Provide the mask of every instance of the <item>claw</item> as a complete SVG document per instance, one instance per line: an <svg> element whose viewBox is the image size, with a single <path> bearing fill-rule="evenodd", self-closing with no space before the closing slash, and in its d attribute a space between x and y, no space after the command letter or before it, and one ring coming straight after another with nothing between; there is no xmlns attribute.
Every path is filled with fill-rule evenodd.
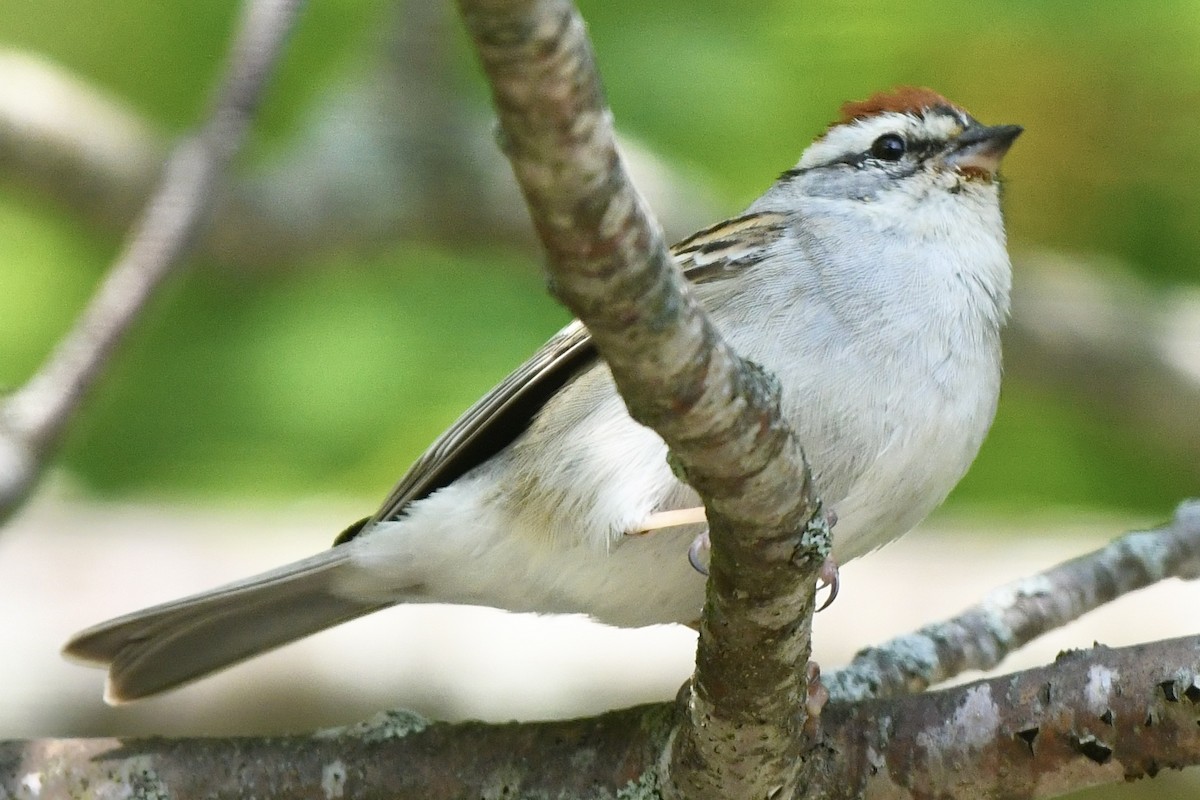
<svg viewBox="0 0 1200 800"><path fill-rule="evenodd" d="M707 528L704 531L695 537L688 550L688 560L692 567L699 573L707 577L709 573L707 566L701 559L701 553L710 549L709 532Z"/></svg>
<svg viewBox="0 0 1200 800"><path fill-rule="evenodd" d="M814 661L809 661L806 666L806 673L808 690L805 702L805 709L807 716L804 728L807 735L812 736L819 731L821 713L831 697L821 680L821 672L818 663Z"/></svg>
<svg viewBox="0 0 1200 800"><path fill-rule="evenodd" d="M817 609L818 613L829 607L834 601L838 595L840 584L839 569L837 563L828 557L822 565L818 574L818 581L817 592L827 587L830 591L827 600Z"/></svg>

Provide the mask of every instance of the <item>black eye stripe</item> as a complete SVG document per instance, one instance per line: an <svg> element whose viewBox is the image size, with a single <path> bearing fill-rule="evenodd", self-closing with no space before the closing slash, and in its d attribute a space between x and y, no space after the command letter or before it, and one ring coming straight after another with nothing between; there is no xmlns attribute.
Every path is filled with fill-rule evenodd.
<svg viewBox="0 0 1200 800"><path fill-rule="evenodd" d="M944 148L945 144L924 139L915 139L905 138L903 156L910 157L918 161L924 160L934 155ZM895 161L899 158L888 159L882 157L875 152L880 140L890 134L885 134L873 142L870 148L864 152L850 157L860 162L873 158L882 161Z"/></svg>
<svg viewBox="0 0 1200 800"><path fill-rule="evenodd" d="M787 170L781 174L780 180L789 180L815 169L823 169L840 166L849 166L861 170L871 160L895 165L899 161L888 161L876 158L869 147L866 151L852 153L817 164L802 168L798 167ZM921 138L919 139L906 139L906 156L910 157L913 169L907 170L905 174L911 174L922 162L945 149L946 143Z"/></svg>

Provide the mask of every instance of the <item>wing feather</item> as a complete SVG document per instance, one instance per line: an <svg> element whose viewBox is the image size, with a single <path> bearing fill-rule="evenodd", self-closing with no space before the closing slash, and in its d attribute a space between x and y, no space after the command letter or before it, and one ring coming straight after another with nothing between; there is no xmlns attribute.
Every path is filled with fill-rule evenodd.
<svg viewBox="0 0 1200 800"><path fill-rule="evenodd" d="M598 360L589 332L576 320L557 333L530 358L474 404L424 451L400 480L378 511L368 520L350 527L338 538L336 545L349 540L373 522L395 518L409 504L447 485L477 465L487 460L516 439L528 426L550 397ZM672 251L685 276L695 284L725 279L758 261L761 253L778 239L787 225L788 216L773 211L747 214L705 229L677 244Z"/></svg>

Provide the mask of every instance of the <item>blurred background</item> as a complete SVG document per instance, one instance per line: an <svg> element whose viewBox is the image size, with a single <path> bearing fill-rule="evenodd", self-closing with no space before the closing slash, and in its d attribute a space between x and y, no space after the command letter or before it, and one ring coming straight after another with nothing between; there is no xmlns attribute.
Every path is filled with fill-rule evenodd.
<svg viewBox="0 0 1200 800"><path fill-rule="evenodd" d="M568 319L545 293L523 208L492 142L487 93L448 4L433 1L329 0L309 5L270 90L253 138L197 256L154 302L77 420L40 492L0 535L0 613L7 620L59 609L9 630L7 653L37 651L27 672L5 680L14 695L0 698L0 735L246 730L242 717L213 709L220 698L270 695L228 688L144 710L110 712L97 704L99 674L57 665L54 649L76 626L311 552L381 499L401 472L449 422ZM1143 4L1025 0L983 6L955 0L607 3L582 1L614 111L642 185L674 238L739 210L764 189L837 114L839 103L897 84L931 85L988 123L1021 123L1027 130L1005 162L1005 200L1017 285L1000 414L976 464L920 540L886 549L840 605L859 637L832 649L846 655L890 632L855 628L884 580L962 583L964 605L991 581L1018 576L1138 525L1164 519L1200 478L1200 259L1200 147L1200 5L1183 0ZM68 326L112 260L173 139L202 120L237 17L234 0L89 4L44 0L36 4L0 4L0 389L20 386ZM406 624L413 638L377 656L392 666L404 655L437 674L453 661L495 662L489 643L518 649L511 668L544 688L555 670L576 677L520 707L485 705L516 690L487 688L478 676L393 698L446 717L558 715L671 696L689 667L691 634L671 629L620 634L577 622L579 662L561 663L566 622L407 609L357 636L375 645ZM326 689L308 691L316 715L288 714L269 724L253 704L256 729L301 729L312 722L348 721L376 700L339 700ZM1102 632L1084 628L1075 645L1147 638L1153 603ZM910 617L894 621L895 633L958 608L914 593ZM417 613L447 613L465 627L456 646L421 638L450 624ZM316 652L279 659L267 682L317 664ZM364 695L344 663L329 662L347 698ZM632 648L645 663L623 672L619 647ZM278 708L296 709L297 691L280 687ZM325 645L346 660L350 642ZM405 672L390 687L420 683Z"/></svg>

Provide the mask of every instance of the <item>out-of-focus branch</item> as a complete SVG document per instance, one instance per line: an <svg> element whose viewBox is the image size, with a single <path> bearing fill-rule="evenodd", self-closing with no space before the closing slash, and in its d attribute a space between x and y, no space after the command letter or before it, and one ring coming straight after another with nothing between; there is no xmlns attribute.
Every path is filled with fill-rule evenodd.
<svg viewBox="0 0 1200 800"><path fill-rule="evenodd" d="M820 746L803 754L814 766L809 784L778 799L840 798L977 800L982 797L1052 798L1082 789L1200 763L1200 640L1192 637L1114 650L1102 647L1064 654L1053 665L936 692L860 703L831 702L821 717ZM654 796L659 787L656 758L668 741L677 716L672 706L660 703L567 722L508 724L433 724L406 712L385 713L362 725L305 736L240 738L41 740L0 742L0 797L87 797L141 794L179 798L269 796L274 798L367 797L431 800L465 797L633 798Z"/></svg>
<svg viewBox="0 0 1200 800"><path fill-rule="evenodd" d="M982 602L952 618L859 653L850 665L824 679L833 699L851 701L915 693L969 670L989 670L1034 638L1058 628L1123 595L1168 578L1195 578L1200 567L1200 501L1192 500L1180 504L1171 523L1157 529L1127 534L1101 549L991 592Z"/></svg>
<svg viewBox="0 0 1200 800"><path fill-rule="evenodd" d="M23 500L80 404L103 371L123 337L162 282L189 251L208 216L218 184L240 146L267 79L302 4L299 0L252 0L248 4L208 121L197 134L182 141L168 160L158 188L117 259L77 321L36 374L0 405L0 520Z"/></svg>
<svg viewBox="0 0 1200 800"><path fill-rule="evenodd" d="M1132 431L1153 444L1151 448L1197 482L1200 478L1200 461L1194 457L1200 450L1200 297L1194 291L1154 289L1135 275L1100 258L1072 258L1047 252L1020 258L1014 286L1013 317L1005 336L1005 365L1008 375L1034 385L1053 388L1101 423Z"/></svg>
<svg viewBox="0 0 1200 800"><path fill-rule="evenodd" d="M150 195L168 152L165 138L128 108L41 58L14 51L0 51L0 182L25 187L52 198L93 224L116 230L128 229Z"/></svg>
<svg viewBox="0 0 1200 800"><path fill-rule="evenodd" d="M254 270L306 260L333 247L372 247L411 237L431 238L458 246L477 244L533 247L529 219L509 166L494 145L491 114L455 87L451 6L437 0L408 0L390 9L378 37L378 51L361 71L323 90L290 143L263 163L227 181L197 248L201 256L232 268ZM127 107L38 57L0 50L0 180L45 194L91 223L107 229L127 229L153 189L168 149L166 137ZM673 235L684 235L718 217L719 202L699 180L665 164L647 148L626 137L620 145L635 178Z"/></svg>
<svg viewBox="0 0 1200 800"><path fill-rule="evenodd" d="M718 335L675 268L660 231L629 182L612 136L611 115L605 104L582 19L567 0L459 0L460 8L492 89L504 144L548 257L548 270L555 294L587 325L633 417L660 433L689 482L706 502L712 541L711 569L694 679L685 691L686 711L663 763L664 796L750 798L793 795L799 782L806 679L794 666L805 663L809 652L815 575L823 556L817 543L802 544L806 526L816 509L800 447L782 421L777 386L758 370L739 359Z"/></svg>
<svg viewBox="0 0 1200 800"><path fill-rule="evenodd" d="M324 91L292 144L261 165L232 181L218 197L213 220L198 244L205 257L242 270L293 262L337 246L372 246L415 235L452 244L530 246L528 218L507 165L496 152L486 115L450 89L450 58L445 52L447 5L433 0L411 0L383 26L378 54L366 71ZM1035 253L1018 258L1013 319L1005 334L1006 370L1011 377L1068 394L1097 417L1140 432L1183 470L1191 468L1200 479L1200 412L1200 302L1193 294L1155 292L1140 281L1087 260ZM55 197L84 218L110 229L128 225L154 184L167 148L164 137L130 111L39 59L0 52L0 179ZM700 183L668 168L638 144L625 140L621 146L635 180L670 230L682 234L718 218L716 202ZM414 46L421 57L405 58Z"/></svg>

